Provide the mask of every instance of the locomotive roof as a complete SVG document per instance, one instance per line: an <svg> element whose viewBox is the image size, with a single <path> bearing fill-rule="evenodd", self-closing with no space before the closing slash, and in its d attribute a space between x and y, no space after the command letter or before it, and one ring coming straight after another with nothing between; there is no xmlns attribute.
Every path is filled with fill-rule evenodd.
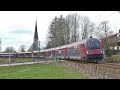
<svg viewBox="0 0 120 90"><path fill-rule="evenodd" d="M92 41L90 40L98 41L98 39L96 38L91 38L87 39L87 41Z"/></svg>

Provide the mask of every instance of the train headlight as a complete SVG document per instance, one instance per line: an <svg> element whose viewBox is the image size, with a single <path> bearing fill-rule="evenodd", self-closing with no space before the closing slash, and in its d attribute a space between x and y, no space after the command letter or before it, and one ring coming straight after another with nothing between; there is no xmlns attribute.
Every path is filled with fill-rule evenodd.
<svg viewBox="0 0 120 90"><path fill-rule="evenodd" d="M87 54L90 54L88 52L87 50Z"/></svg>

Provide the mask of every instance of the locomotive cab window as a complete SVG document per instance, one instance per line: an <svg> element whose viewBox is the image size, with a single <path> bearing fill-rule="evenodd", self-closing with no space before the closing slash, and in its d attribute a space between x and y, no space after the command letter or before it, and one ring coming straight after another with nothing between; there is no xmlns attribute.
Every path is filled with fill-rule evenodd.
<svg viewBox="0 0 120 90"><path fill-rule="evenodd" d="M88 49L99 49L100 47L100 43L101 42L92 40L87 42Z"/></svg>

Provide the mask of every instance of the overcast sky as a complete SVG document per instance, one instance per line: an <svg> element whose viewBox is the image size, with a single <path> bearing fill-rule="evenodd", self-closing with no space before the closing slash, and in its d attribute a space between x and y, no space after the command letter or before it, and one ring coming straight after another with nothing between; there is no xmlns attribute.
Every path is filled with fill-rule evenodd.
<svg viewBox="0 0 120 90"><path fill-rule="evenodd" d="M65 16L71 13L78 13L78 15L85 15L89 17L91 21L92 21L98 24L104 20L109 20L111 29L112 30L113 30L115 34L117 32L118 34L118 29L120 29L120 13L116 11L0 11L0 38L2 42L1 44L2 48L2 52L5 48L6 47L13 46L17 51L21 44L26 46L26 50L30 47L33 41L34 32L35 28L35 23L37 18L38 34L39 39L41 42L41 46L44 47L45 45L46 36L48 29L49 26L51 22L55 17L55 16L60 17L58 16L63 15L63 17L67 17Z"/></svg>

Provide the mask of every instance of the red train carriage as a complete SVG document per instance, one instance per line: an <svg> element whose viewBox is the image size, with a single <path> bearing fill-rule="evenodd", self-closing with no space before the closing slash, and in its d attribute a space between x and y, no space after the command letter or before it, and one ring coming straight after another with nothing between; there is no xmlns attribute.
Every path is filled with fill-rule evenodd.
<svg viewBox="0 0 120 90"><path fill-rule="evenodd" d="M70 59L74 59L74 60L82 58L81 57L80 55L79 42L75 42L73 43L72 43L68 45L67 46L67 58Z"/></svg>
<svg viewBox="0 0 120 90"><path fill-rule="evenodd" d="M66 59L67 51L66 45L65 45L55 48L55 56L58 58L62 59Z"/></svg>
<svg viewBox="0 0 120 90"><path fill-rule="evenodd" d="M31 58L32 56L32 52L20 52L16 53L17 58Z"/></svg>
<svg viewBox="0 0 120 90"><path fill-rule="evenodd" d="M79 41L69 44L57 47L44 50L42 50L39 52L40 51L28 52L20 52L16 55L19 57L38 57L38 59L40 54L40 58L47 58L56 57L62 59L70 59L77 60L90 61L94 61L96 62L101 60L102 58L103 60L103 55L102 50L101 43L98 39L94 38L87 38L89 39L84 39L80 41Z"/></svg>
<svg viewBox="0 0 120 90"><path fill-rule="evenodd" d="M82 43L80 45L80 53L81 59L85 58L86 56L86 52L85 45L86 44Z"/></svg>
<svg viewBox="0 0 120 90"><path fill-rule="evenodd" d="M45 59L46 57L46 52L44 51L39 53L39 58Z"/></svg>
<svg viewBox="0 0 120 90"><path fill-rule="evenodd" d="M51 49L47 49L45 50L46 54L45 56L46 58L50 58L55 56L55 48L49 48ZM43 51L44 51L44 50L43 49Z"/></svg>

